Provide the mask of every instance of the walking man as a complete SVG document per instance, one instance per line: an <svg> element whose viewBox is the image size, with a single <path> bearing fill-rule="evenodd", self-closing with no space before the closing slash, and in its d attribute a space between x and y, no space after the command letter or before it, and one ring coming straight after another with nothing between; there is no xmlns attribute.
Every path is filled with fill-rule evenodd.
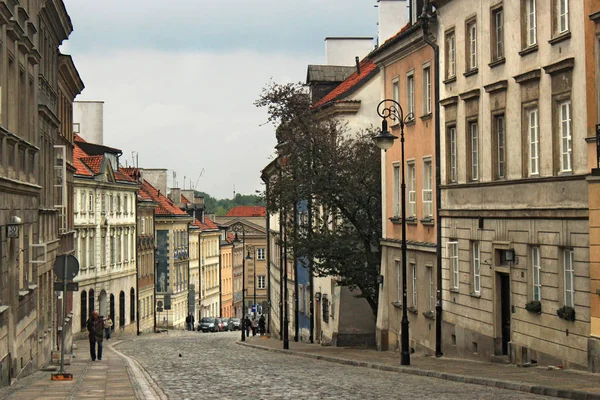
<svg viewBox="0 0 600 400"><path fill-rule="evenodd" d="M102 318L99 315L97 311L93 311L91 316L88 320L86 324L90 345L90 353L92 361L98 360L102 360L102 355L103 329L104 326ZM96 351L96 343L97 345L97 354Z"/></svg>
<svg viewBox="0 0 600 400"><path fill-rule="evenodd" d="M112 327L113 325L112 318L111 320L110 316L107 316L106 319L104 319L103 325L105 333L105 337L107 341L110 341Z"/></svg>
<svg viewBox="0 0 600 400"><path fill-rule="evenodd" d="M258 322L260 335L263 336L265 333L265 327L266 323L264 315L261 315Z"/></svg>

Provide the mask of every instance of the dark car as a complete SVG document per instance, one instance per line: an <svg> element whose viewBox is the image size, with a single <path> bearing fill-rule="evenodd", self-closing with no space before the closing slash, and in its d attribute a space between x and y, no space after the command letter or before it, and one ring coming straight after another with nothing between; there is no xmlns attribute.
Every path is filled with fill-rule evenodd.
<svg viewBox="0 0 600 400"><path fill-rule="evenodd" d="M233 329L233 323L231 318L223 318L221 319L222 325L222 331L232 331Z"/></svg>
<svg viewBox="0 0 600 400"><path fill-rule="evenodd" d="M240 330L241 328L241 320L238 318L231 318L232 326L231 330Z"/></svg>
<svg viewBox="0 0 600 400"><path fill-rule="evenodd" d="M219 331L219 325L220 321L218 321L218 319L210 317L203 317L200 322L198 327L198 331L207 332L215 332Z"/></svg>

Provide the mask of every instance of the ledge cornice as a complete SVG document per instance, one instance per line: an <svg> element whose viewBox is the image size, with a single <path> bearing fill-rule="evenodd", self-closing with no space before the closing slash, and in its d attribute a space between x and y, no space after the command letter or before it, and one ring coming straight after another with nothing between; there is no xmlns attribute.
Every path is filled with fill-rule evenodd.
<svg viewBox="0 0 600 400"><path fill-rule="evenodd" d="M459 94L460 99L464 101L475 99L480 97L480 92L481 92L480 88L476 88L466 92Z"/></svg>
<svg viewBox="0 0 600 400"><path fill-rule="evenodd" d="M456 96L453 96L440 100L440 105L442 105L444 107L455 105L458 103L458 96L454 95Z"/></svg>
<svg viewBox="0 0 600 400"><path fill-rule="evenodd" d="M501 80L484 86L484 89L486 93L494 93L500 91L506 91L508 86L508 81L506 80Z"/></svg>
<svg viewBox="0 0 600 400"><path fill-rule="evenodd" d="M552 75L568 70L572 70L574 67L574 58L572 57L557 62L553 64L543 67L545 72L548 74Z"/></svg>
<svg viewBox="0 0 600 400"><path fill-rule="evenodd" d="M541 76L541 68L540 68L522 73L513 77L513 78L516 82L520 84L535 80L540 80Z"/></svg>

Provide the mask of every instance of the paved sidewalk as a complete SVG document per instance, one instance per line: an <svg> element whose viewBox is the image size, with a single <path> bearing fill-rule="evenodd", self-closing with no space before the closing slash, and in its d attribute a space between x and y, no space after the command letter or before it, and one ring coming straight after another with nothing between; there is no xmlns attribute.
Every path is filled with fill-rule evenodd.
<svg viewBox="0 0 600 400"><path fill-rule="evenodd" d="M0 399L21 399L26 400L41 399L45 400L74 399L163 399L167 398L153 383L145 373L134 361L112 348L118 341L104 341L103 359L92 362L89 355L89 345L87 340L75 340L77 349L70 365L65 366L66 372L73 374L73 381L51 381L50 377L53 372L40 371L19 381L14 385L0 389Z"/></svg>
<svg viewBox="0 0 600 400"><path fill-rule="evenodd" d="M427 357L411 354L411 366L400 366L400 353L392 352L380 352L368 349L330 347L290 341L288 350L283 350L282 341L266 337L248 337L246 342L237 343L265 350L319 359L326 361L377 369L439 378L453 381L477 384L555 397L575 399L600 400L600 375L567 370L552 370L542 367L521 368L516 366L479 362L460 359Z"/></svg>

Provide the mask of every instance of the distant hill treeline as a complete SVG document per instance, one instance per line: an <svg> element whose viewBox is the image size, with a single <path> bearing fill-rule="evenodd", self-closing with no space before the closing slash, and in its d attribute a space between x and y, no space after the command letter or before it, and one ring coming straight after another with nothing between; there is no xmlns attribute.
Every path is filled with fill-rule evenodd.
<svg viewBox="0 0 600 400"><path fill-rule="evenodd" d="M196 191L196 194L204 197L205 206L207 214L214 214L218 216L224 216L233 206L246 205L251 206L258 205L265 206L264 197L257 195L248 195L236 194L235 199L217 199L204 192Z"/></svg>

